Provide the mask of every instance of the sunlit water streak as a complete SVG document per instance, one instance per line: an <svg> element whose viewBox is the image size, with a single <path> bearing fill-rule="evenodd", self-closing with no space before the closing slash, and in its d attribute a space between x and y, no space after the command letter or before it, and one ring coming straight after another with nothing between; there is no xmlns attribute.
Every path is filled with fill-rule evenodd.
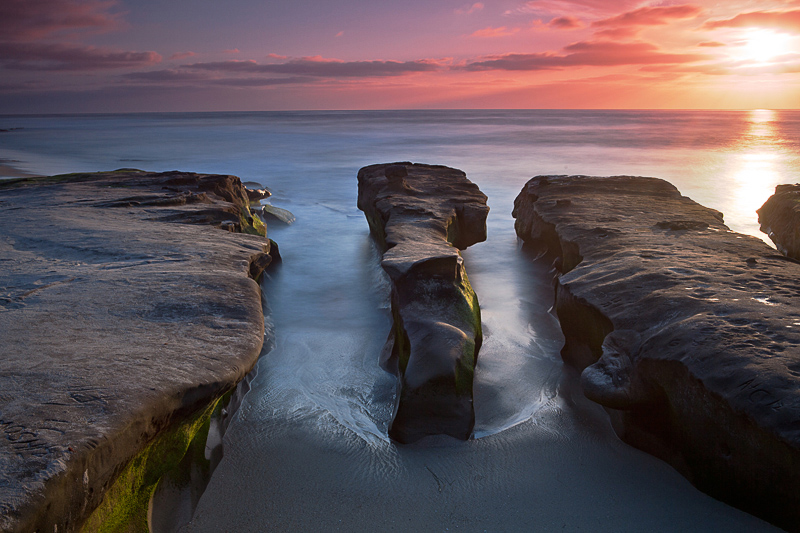
<svg viewBox="0 0 800 533"><path fill-rule="evenodd" d="M225 458L209 489L216 496L240 484L251 492L263 493L265 480L282 481L275 459L300 447L312 457L328 456L349 482L374 488L374 496L396 497L379 483L436 483L438 495L447 479L471 493L487 484L504 491L513 467L503 451L521 455L519 468L537 469L540 461L548 461L541 483L570 470L571 484L587 482L570 464L587 460L598 485L585 487L586 505L615 505L612 498L593 498L621 468L641 471L627 489L631 498L653 483L674 487L674 501L653 494L644 499L665 512L673 505L706 510L711 506L665 472L670 470L618 444L597 406L584 404L560 361L561 333L549 309L553 301L548 269L518 247L510 214L514 198L528 178L537 174L646 175L665 178L698 202L723 211L731 229L759 236L754 210L772 193L775 184L795 181L800 167L800 112L425 111L421 112L236 113L12 117L0 117L0 128L25 128L0 135L0 159L31 172L46 174L131 167L233 174L272 188L270 203L293 211L298 221L290 227L270 224L270 236L279 243L284 262L264 283L275 328L275 348L258 363L258 372L225 438ZM395 380L377 367L378 354L389 330L388 287L362 213L356 209L356 172L363 165L402 160L442 164L464 169L490 198L489 239L464 252L470 279L480 299L486 336L476 369L475 396L475 443L456 447L451 441L434 441L419 448L396 448L385 437L395 393ZM247 506L254 496L248 494L231 503L231 513L254 512ZM481 478L461 479L459 467L474 462ZM543 513L559 510L557 502L539 496ZM285 470L292 473L306 466L286 458ZM460 497L450 504L478 508L479 504ZM310 482L332 489L310 471ZM583 517L595 516L590 506Z"/></svg>

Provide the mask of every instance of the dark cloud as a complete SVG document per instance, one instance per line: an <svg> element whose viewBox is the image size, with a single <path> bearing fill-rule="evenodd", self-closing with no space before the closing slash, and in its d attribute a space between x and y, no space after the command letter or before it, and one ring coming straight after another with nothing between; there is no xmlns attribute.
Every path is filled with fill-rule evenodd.
<svg viewBox="0 0 800 533"><path fill-rule="evenodd" d="M688 4L678 5L650 7L644 7L601 20L593 22L592 26L596 27L621 26L642 26L665 25L675 20L695 18L703 11L699 6Z"/></svg>
<svg viewBox="0 0 800 533"><path fill-rule="evenodd" d="M556 29L563 30L567 30L578 29L584 27L584 24L578 18L571 16L563 16L552 19L546 26Z"/></svg>
<svg viewBox="0 0 800 533"><path fill-rule="evenodd" d="M297 76L285 78L224 78L211 80L213 85L219 85L235 87L264 87L295 84L303 84L305 85L318 82L317 78Z"/></svg>
<svg viewBox="0 0 800 533"><path fill-rule="evenodd" d="M794 32L800 32L800 9L795 10L783 11L758 11L745 13L741 13L730 19L708 21L703 25L703 29L712 29L732 27L752 27L776 29Z"/></svg>
<svg viewBox="0 0 800 533"><path fill-rule="evenodd" d="M176 69L165 69L163 70L130 73L121 76L124 80L163 85L179 85L183 84L194 85L219 85L237 87L260 87L315 82L317 78L305 77L269 78L265 77L224 77L220 78L214 77L211 73Z"/></svg>
<svg viewBox="0 0 800 533"><path fill-rule="evenodd" d="M376 77L397 76L417 72L429 72L439 70L440 66L433 62L422 60L405 62L393 61L359 61L349 62L329 60L318 58L304 58L283 63L269 64L259 64L253 60L198 63L185 65L185 68L220 72L231 72L257 74L261 73L335 78L340 77Z"/></svg>
<svg viewBox="0 0 800 533"><path fill-rule="evenodd" d="M531 71L557 69L580 66L608 66L688 63L703 60L707 56L696 54L671 54L660 51L655 45L643 42L629 43L619 43L607 41L585 41L572 44L564 48L565 54L560 55L549 53L521 54L507 54L469 63L463 68L474 71L488 70Z"/></svg>
<svg viewBox="0 0 800 533"><path fill-rule="evenodd" d="M0 5L0 40L11 41L25 41L38 39L67 30L109 30L121 25L119 15L109 11L117 5L117 1L101 0L1 0Z"/></svg>
<svg viewBox="0 0 800 533"><path fill-rule="evenodd" d="M98 70L137 67L153 65L161 61L161 56L154 52L132 52L63 44L9 43L0 43L0 63L5 69L36 71L59 71Z"/></svg>
<svg viewBox="0 0 800 533"><path fill-rule="evenodd" d="M205 73L191 72L174 69L167 69L162 70L141 72L136 72L123 75L122 78L127 80L160 83L189 82L204 81L210 79Z"/></svg>

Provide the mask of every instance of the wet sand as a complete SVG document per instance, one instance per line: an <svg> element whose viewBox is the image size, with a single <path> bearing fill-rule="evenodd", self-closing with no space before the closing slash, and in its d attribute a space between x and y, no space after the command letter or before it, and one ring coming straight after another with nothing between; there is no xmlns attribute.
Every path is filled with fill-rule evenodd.
<svg viewBox="0 0 800 533"><path fill-rule="evenodd" d="M600 408L582 397L573 375L565 374L559 385L557 397L533 419L498 434L462 443L447 437L425 439L414 445L369 444L344 428L331 432L332 422L319 413L304 413L293 420L275 419L247 411L235 424L247 424L247 431L230 431L226 436L226 447L229 451L215 473L187 531L347 531L368 530L409 531L683 531L779 531L768 524L702 494L667 465L618 441Z"/></svg>
<svg viewBox="0 0 800 533"><path fill-rule="evenodd" d="M11 165L9 161L4 160L0 160L0 179L7 178L37 177L39 174L30 173L15 167L16 166Z"/></svg>

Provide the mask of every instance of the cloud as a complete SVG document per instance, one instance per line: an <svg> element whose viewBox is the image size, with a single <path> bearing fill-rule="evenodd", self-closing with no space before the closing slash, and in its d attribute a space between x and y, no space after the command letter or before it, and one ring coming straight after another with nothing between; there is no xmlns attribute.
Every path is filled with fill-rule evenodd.
<svg viewBox="0 0 800 533"><path fill-rule="evenodd" d="M783 11L758 11L745 13L741 13L730 19L707 21L701 28L711 30L721 28L744 27L753 27L774 29L795 32L800 32L800 9L795 10Z"/></svg>
<svg viewBox="0 0 800 533"><path fill-rule="evenodd" d="M303 76L339 78L360 77L375 77L398 76L412 73L437 71L441 69L439 62L431 60L420 60L403 62L397 61L356 61L348 62L316 56L292 60L284 63L260 64L252 60L199 63L184 66L189 69L222 72L234 72L246 74L264 73Z"/></svg>
<svg viewBox="0 0 800 533"><path fill-rule="evenodd" d="M267 53L267 57L273 59L284 60L288 58L287 56L277 54L273 53L269 53L268 55Z"/></svg>
<svg viewBox="0 0 800 533"><path fill-rule="evenodd" d="M473 32L469 37L488 38L494 38L501 37L510 36L518 32L520 28L513 28L509 29L504 26L502 27L496 27L498 28L489 27Z"/></svg>
<svg viewBox="0 0 800 533"><path fill-rule="evenodd" d="M628 40L638 36L641 32L641 27L633 27L628 26L624 27L611 28L600 30L595 32L594 35L597 38L617 41Z"/></svg>
<svg viewBox="0 0 800 533"><path fill-rule="evenodd" d="M63 44L13 43L0 43L0 64L7 69L41 71L57 71L100 70L149 66L160 62L163 58L155 52L135 52L114 50L87 46L79 46Z"/></svg>
<svg viewBox="0 0 800 533"><path fill-rule="evenodd" d="M504 15L521 15L534 14L548 19L552 14L569 13L573 15L598 16L620 12L620 11L640 4L640 0L533 0L522 3L518 7L504 11Z"/></svg>
<svg viewBox="0 0 800 533"><path fill-rule="evenodd" d="M672 20L688 19L697 17L703 10L698 6L689 4L651 7L644 7L601 20L593 22L591 26L598 27L639 26L648 26L669 24Z"/></svg>
<svg viewBox="0 0 800 533"><path fill-rule="evenodd" d="M480 11L484 9L484 4L479 2L471 5L466 5L460 8L455 9L455 13L462 15L468 15Z"/></svg>
<svg viewBox="0 0 800 533"><path fill-rule="evenodd" d="M569 30L578 29L584 27L584 25L581 20L576 17L570 16L562 16L554 18L547 23L548 27L559 30Z"/></svg>
<svg viewBox="0 0 800 533"><path fill-rule="evenodd" d="M113 0L1 0L0 5L0 39L7 41L31 41L64 31L86 30L90 29L104 31L115 29L121 26L120 14L110 12L118 3Z"/></svg>
<svg viewBox="0 0 800 533"><path fill-rule="evenodd" d="M187 82L204 81L209 79L208 75L204 73L186 71L175 69L167 69L162 70L130 73L121 76L123 79L136 81L157 82L169 83L176 82Z"/></svg>
<svg viewBox="0 0 800 533"><path fill-rule="evenodd" d="M705 47L722 47L727 46L726 44L721 42L715 41L703 41L705 42L701 42L696 46Z"/></svg>
<svg viewBox="0 0 800 533"><path fill-rule="evenodd" d="M343 36L344 35L344 31L340 31L334 35L334 36L338 38Z"/></svg>
<svg viewBox="0 0 800 533"><path fill-rule="evenodd" d="M227 49L222 51L222 53L227 54L236 54L240 53L240 50L237 48L233 48L235 49Z"/></svg>
<svg viewBox="0 0 800 533"><path fill-rule="evenodd" d="M204 85L220 85L238 87L260 87L315 82L316 78L306 77L272 78L262 77L227 77L217 78L206 72L195 72L177 69L165 69L153 71L129 73L120 77L124 80L159 85L189 85L193 86Z"/></svg>
<svg viewBox="0 0 800 533"><path fill-rule="evenodd" d="M190 57L192 57L196 55L197 54L191 51L186 51L188 52L181 52L173 54L169 57L170 60L183 59Z"/></svg>
<svg viewBox="0 0 800 533"><path fill-rule="evenodd" d="M585 41L572 44L564 48L566 54L560 55L551 53L511 54L490 57L483 60L470 63L461 68L472 71L489 70L530 71L562 69L567 67L586 66L607 66L688 63L707 59L705 55L693 54L673 54L660 51L655 45L643 42L621 43L606 41Z"/></svg>

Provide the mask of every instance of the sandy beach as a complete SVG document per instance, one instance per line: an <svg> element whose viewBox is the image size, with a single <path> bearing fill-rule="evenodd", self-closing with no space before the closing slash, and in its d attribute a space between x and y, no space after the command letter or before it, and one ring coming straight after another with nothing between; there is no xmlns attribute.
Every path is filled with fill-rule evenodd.
<svg viewBox="0 0 800 533"><path fill-rule="evenodd" d="M558 396L533 419L499 434L463 443L449 437L431 437L409 446L367 443L319 412L296 413L292 421L255 408L241 412L225 439L228 452L211 480L192 522L184 531L356 531L360 530L411 531L701 531L751 532L780 530L698 492L671 467L618 441L600 408L584 398L573 375L565 373L558 387ZM246 448L254 453L236 453Z"/></svg>

